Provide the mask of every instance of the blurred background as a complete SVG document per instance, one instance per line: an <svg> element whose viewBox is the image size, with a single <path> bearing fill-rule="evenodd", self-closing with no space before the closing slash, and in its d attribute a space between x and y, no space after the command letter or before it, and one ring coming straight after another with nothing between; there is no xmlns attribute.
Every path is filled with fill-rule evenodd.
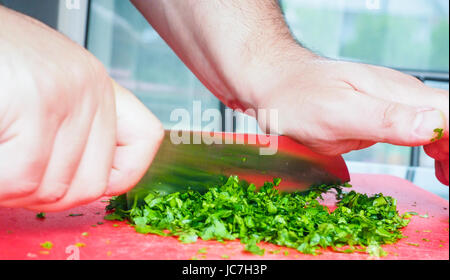
<svg viewBox="0 0 450 280"><path fill-rule="evenodd" d="M386 66L414 75L430 86L449 89L449 0L282 0L281 4L290 28L297 39L308 48L326 57ZM170 113L177 108L184 108L191 112L194 99L202 102L202 110L217 108L223 111L226 107L207 90L177 57L128 0L44 0L37 1L21 0L0 0L0 3L34 17L57 29L88 49L103 62L112 77L136 94L141 101L169 128L176 123L170 122ZM448 188L439 183L434 175L434 161L425 155L422 148L403 147L384 144L377 144L370 148L344 155L352 173L379 173L390 174L408 179L418 185L448 199ZM252 125L245 125L241 118L236 120L235 131L252 133L259 131L254 120L246 116Z"/></svg>

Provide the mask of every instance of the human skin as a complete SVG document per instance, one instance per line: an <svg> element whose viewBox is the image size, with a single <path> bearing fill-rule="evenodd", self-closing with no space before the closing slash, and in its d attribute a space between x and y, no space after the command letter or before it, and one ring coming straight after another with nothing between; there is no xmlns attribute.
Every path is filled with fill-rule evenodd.
<svg viewBox="0 0 450 280"><path fill-rule="evenodd" d="M139 180L148 167L163 136L162 124L132 94L112 81L99 61L85 50L54 30L35 20L0 6L0 206L11 207L22 207L39 211L59 211L92 201L106 194L117 194L125 192Z"/></svg>
<svg viewBox="0 0 450 280"><path fill-rule="evenodd" d="M262 128L269 132L286 134L323 154L339 154L381 142L411 146L425 145L426 152L436 160L437 177L448 185L448 91L429 88L414 78L386 68L354 63L334 61L319 57L299 45L291 36L276 1L245 0L216 0L152 1L136 0L133 2L185 63L210 90L229 106L235 109L277 109L279 113L278 130L274 131L274 125L258 119ZM163 135L161 123L129 92L111 81L101 63L85 50L57 32L30 18L0 6L0 150L0 206L26 208L39 211L59 211L92 201L105 194L119 194L127 191L141 178L156 153ZM435 128L444 128L444 139L431 143Z"/></svg>
<svg viewBox="0 0 450 280"><path fill-rule="evenodd" d="M437 179L448 186L449 136L449 91L430 88L412 76L387 68L363 64L330 60L316 55L300 45L292 36L286 24L277 0L231 0L203 1L199 0L163 1L131 0L165 41L209 90L231 108L244 110L251 109L277 109L279 116L278 126L272 125L262 118L257 118L260 125L267 132L284 134L293 138L320 153L334 155L365 148L379 142L408 146L425 146L426 153L435 159ZM444 128L444 135L440 141L431 142L437 128Z"/></svg>

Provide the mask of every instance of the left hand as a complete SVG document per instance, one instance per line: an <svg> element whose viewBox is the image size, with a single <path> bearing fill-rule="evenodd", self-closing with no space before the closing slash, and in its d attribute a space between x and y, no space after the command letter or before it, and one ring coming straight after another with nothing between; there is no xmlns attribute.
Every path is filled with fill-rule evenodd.
<svg viewBox="0 0 450 280"><path fill-rule="evenodd" d="M449 95L448 91L428 87L414 77L387 68L356 63L333 61L314 56L304 56L299 59L282 59L275 65L267 65L258 69L258 79L253 81L252 94L257 97L256 108L277 109L279 117L279 128L274 131L294 138L319 153L332 155L341 154L368 147L378 142L407 146L425 146L425 152L436 160L436 176L444 184L448 185L449 148ZM443 138L435 143L430 140L437 135L433 130L437 128L444 128ZM260 126L267 131L273 126L259 119Z"/></svg>

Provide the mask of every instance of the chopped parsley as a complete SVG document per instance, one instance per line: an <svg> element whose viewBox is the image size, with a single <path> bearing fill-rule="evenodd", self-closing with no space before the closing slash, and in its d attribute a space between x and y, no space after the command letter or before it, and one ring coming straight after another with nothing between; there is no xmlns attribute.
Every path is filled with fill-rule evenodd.
<svg viewBox="0 0 450 280"><path fill-rule="evenodd" d="M198 238L205 240L216 240L220 241L239 239L245 246L245 251L262 256L265 251L257 245L261 242L266 242L295 249L306 254L318 254L320 248L350 246L345 252L363 251L373 256L383 256L387 254L379 245L393 243L404 237L400 230L408 224L409 220L399 215L396 199L381 194L370 196L352 191L344 192L341 187L352 187L348 184L341 185L327 185L313 186L309 192L282 193L276 188L281 180L276 178L271 182L267 182L258 190L255 185L239 180L237 176L232 176L222 185L213 186L204 193L191 190L162 195L154 191L149 193L141 204L136 203L128 209L125 195L112 198L106 209L113 212L106 216L106 220L128 220L133 224L137 232L145 234L150 233L165 236L177 236L182 243L196 242ZM318 202L323 193L334 191L338 207L333 211Z"/></svg>
<svg viewBox="0 0 450 280"><path fill-rule="evenodd" d="M444 129L442 128L436 128L435 130L434 128L435 136L429 141L434 142L439 140L443 137L443 133Z"/></svg>
<svg viewBox="0 0 450 280"><path fill-rule="evenodd" d="M41 219L45 219L45 215L47 215L43 212L39 212L41 213L36 214L36 218Z"/></svg>
<svg viewBox="0 0 450 280"><path fill-rule="evenodd" d="M204 248L199 249L197 253L200 254L206 254L207 252L207 248L203 247Z"/></svg>
<svg viewBox="0 0 450 280"><path fill-rule="evenodd" d="M49 241L47 241L45 242L40 244L41 247L45 249L50 249L48 250L52 249L53 245L53 243Z"/></svg>
<svg viewBox="0 0 450 280"><path fill-rule="evenodd" d="M83 216L83 214L70 214L67 216L74 217Z"/></svg>

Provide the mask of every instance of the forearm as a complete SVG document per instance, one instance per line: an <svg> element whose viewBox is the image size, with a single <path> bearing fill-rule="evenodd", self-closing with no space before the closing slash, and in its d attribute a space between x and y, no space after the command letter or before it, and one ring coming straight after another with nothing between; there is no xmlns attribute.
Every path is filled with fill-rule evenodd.
<svg viewBox="0 0 450 280"><path fill-rule="evenodd" d="M274 65L285 59L289 59L289 52L298 58L311 55L308 51L300 47L292 37L276 0L207 0L169 0L163 1L131 0L161 36L201 81L219 98L230 107L245 109L254 107L261 93L259 89L261 80L267 82L273 77L265 69L271 68L273 72Z"/></svg>

